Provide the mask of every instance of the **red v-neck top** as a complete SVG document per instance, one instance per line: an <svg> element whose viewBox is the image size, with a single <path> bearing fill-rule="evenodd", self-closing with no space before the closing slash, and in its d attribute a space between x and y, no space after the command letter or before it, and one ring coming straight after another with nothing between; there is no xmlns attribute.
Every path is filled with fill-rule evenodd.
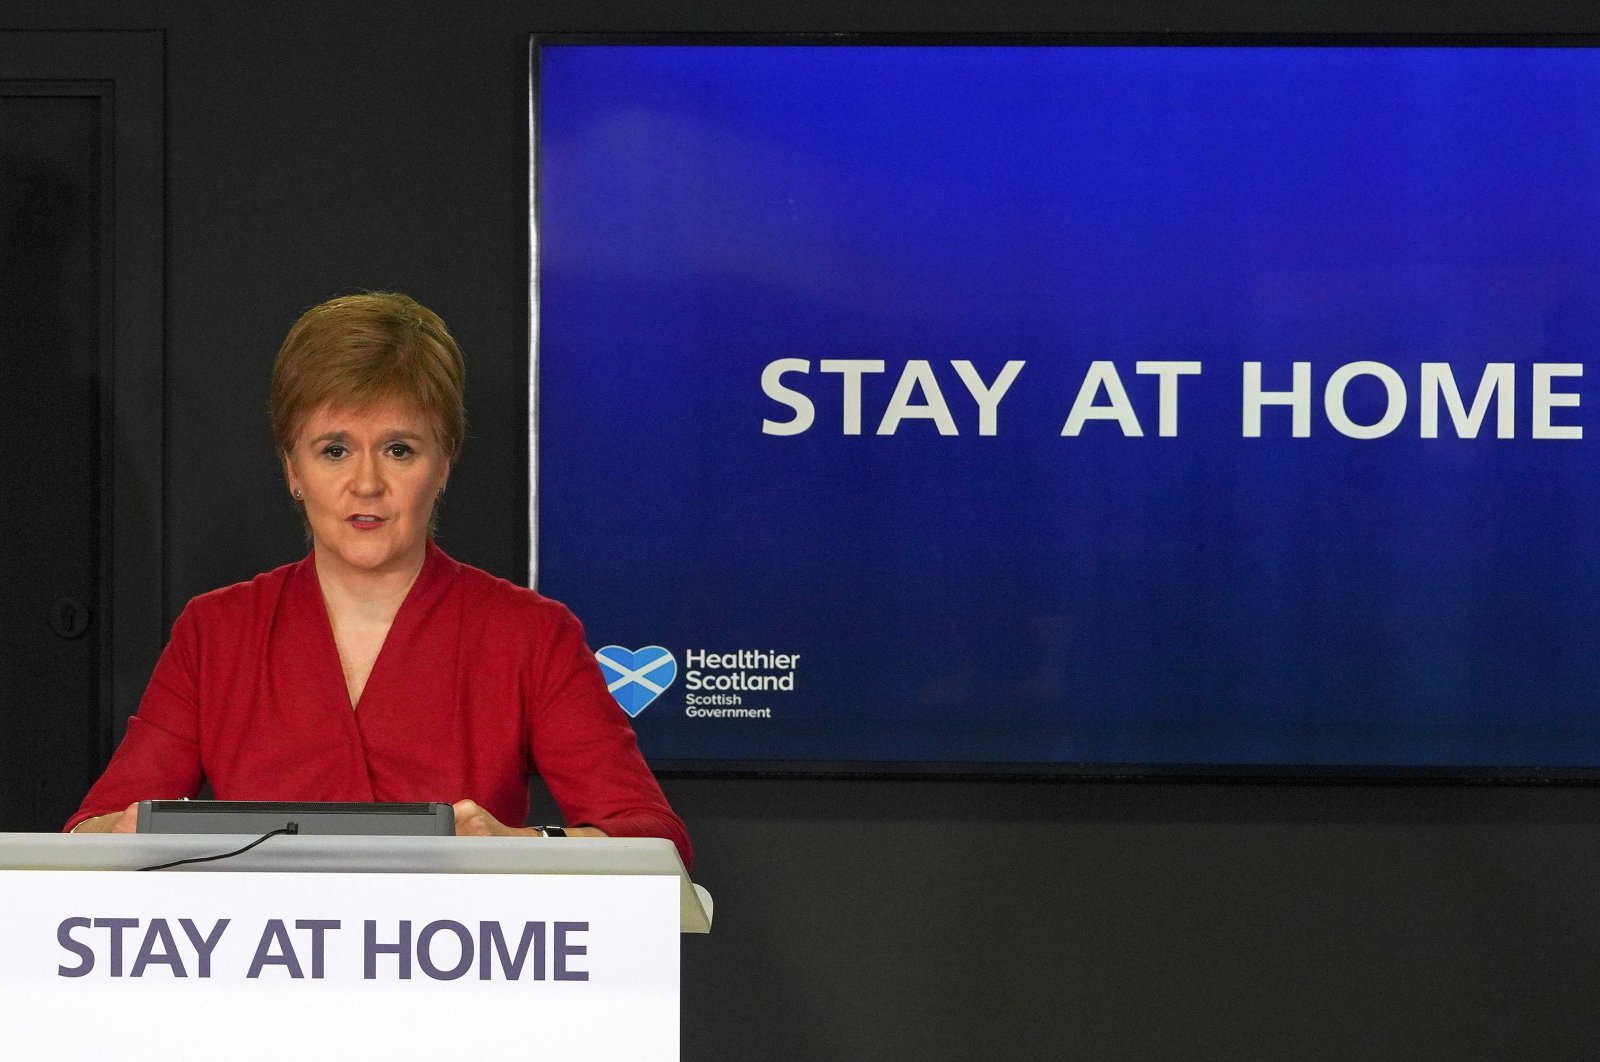
<svg viewBox="0 0 1600 1062"><path fill-rule="evenodd" d="M476 801L507 825L521 825L528 814L527 776L540 773L568 823L593 825L614 836L650 836L673 840L687 865L692 855L684 826L670 808L641 755L627 718L612 698L576 618L561 604L447 557L430 540L424 565L395 618L353 712L312 557L191 600L178 619L124 740L66 828L141 800L192 797L208 779L217 800Z"/></svg>

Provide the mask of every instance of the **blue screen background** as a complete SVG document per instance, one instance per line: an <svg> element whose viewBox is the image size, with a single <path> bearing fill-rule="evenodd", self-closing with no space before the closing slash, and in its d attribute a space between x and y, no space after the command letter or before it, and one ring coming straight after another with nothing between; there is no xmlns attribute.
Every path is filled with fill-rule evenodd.
<svg viewBox="0 0 1600 1062"><path fill-rule="evenodd" d="M1587 427L1581 440L1531 439L1533 364L1589 362L1600 336L1600 51L1580 48L622 45L544 45L537 69L538 583L584 619L591 645L664 646L677 655L680 679L633 722L652 760L1259 765L1600 766L1600 564L1591 375L1557 381L1582 399L1553 420ZM706 719L685 715L685 649L798 652L795 691L744 701L772 705L772 719ZM1468 401L1487 362L1516 364L1516 438L1496 439L1492 412L1478 438L1420 437L1418 366L1448 361ZM1400 427L1378 440L1341 436L1322 414L1323 385L1337 366L1381 361L1404 379L1410 403ZM1288 389L1293 361L1312 363L1312 433L1292 438L1287 408L1267 408L1259 439L1241 434L1241 364L1258 360L1268 389ZM903 364L929 360L961 434L943 437L927 419L874 434ZM1091 361L1115 362L1146 434L1129 439L1109 420L1060 434ZM793 416L761 389L762 368L780 358L810 359L812 372L785 378L815 402L815 426L797 436L764 435L761 422ZM1181 381L1178 435L1156 435L1156 378L1133 373L1138 360L1198 360L1204 372ZM954 359L992 380L1008 360L1027 364L999 407L998 433L983 437ZM839 377L818 372L821 359L882 359L888 371L863 379L861 435L844 435ZM1383 389L1367 377L1346 393L1350 417L1371 424L1386 408Z"/></svg>

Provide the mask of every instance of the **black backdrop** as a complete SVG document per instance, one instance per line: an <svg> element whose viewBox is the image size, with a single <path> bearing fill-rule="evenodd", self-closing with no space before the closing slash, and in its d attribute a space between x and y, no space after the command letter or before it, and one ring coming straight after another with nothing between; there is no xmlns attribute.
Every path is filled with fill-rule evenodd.
<svg viewBox="0 0 1600 1062"><path fill-rule="evenodd" d="M683 1056L691 1060L1175 1058L1582 1058L1596 1053L1600 789L1590 787L669 779L666 788L696 837L697 875L720 900L715 934L684 940ZM248 5L201 0L0 0L0 29L160 29L167 55L167 439L166 546L163 562L169 620L189 596L285 561L303 548L268 446L264 417L267 365L284 330L303 306L351 287L400 287L437 308L456 330L471 364L472 436L453 484L441 540L457 557L513 579L526 572L526 35L532 31L1600 31L1600 14L1560 0L1490 3L1201 2L789 3L373 2L299 0Z"/></svg>

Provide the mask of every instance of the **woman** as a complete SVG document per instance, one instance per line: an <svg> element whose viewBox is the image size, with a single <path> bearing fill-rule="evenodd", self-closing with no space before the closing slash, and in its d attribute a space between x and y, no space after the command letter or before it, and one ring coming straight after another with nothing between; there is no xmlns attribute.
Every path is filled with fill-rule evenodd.
<svg viewBox="0 0 1600 1062"><path fill-rule="evenodd" d="M380 293L337 298L309 310L292 328L277 356L272 379L272 424L289 488L310 533L312 553L301 561L192 600L180 616L126 737L67 828L79 832L133 832L138 800L192 797L207 780L219 800L452 801L458 834L539 836L540 827L516 827L527 817L527 774L539 771L576 836L650 836L671 839L687 864L691 854L684 826L667 804L571 613L554 601L450 559L432 542L433 515L464 437L463 358L441 319L404 295Z"/></svg>

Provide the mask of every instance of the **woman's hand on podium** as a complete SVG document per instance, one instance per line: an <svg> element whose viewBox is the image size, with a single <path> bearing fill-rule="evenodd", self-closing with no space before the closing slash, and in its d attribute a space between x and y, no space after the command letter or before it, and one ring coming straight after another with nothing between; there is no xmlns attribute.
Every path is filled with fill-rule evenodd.
<svg viewBox="0 0 1600 1062"><path fill-rule="evenodd" d="M537 836L538 832L531 828L514 828L505 826L488 811L468 798L453 803L456 836Z"/></svg>
<svg viewBox="0 0 1600 1062"><path fill-rule="evenodd" d="M76 833L108 833L129 834L137 832L137 823L138 805L136 801L123 810L87 819L79 823L71 832Z"/></svg>
<svg viewBox="0 0 1600 1062"><path fill-rule="evenodd" d="M458 836L508 836L543 837L543 832L537 827L509 827L503 824L488 811L469 798L455 802L452 806L455 818L455 831ZM604 831L592 826L567 827L567 836L608 837Z"/></svg>

